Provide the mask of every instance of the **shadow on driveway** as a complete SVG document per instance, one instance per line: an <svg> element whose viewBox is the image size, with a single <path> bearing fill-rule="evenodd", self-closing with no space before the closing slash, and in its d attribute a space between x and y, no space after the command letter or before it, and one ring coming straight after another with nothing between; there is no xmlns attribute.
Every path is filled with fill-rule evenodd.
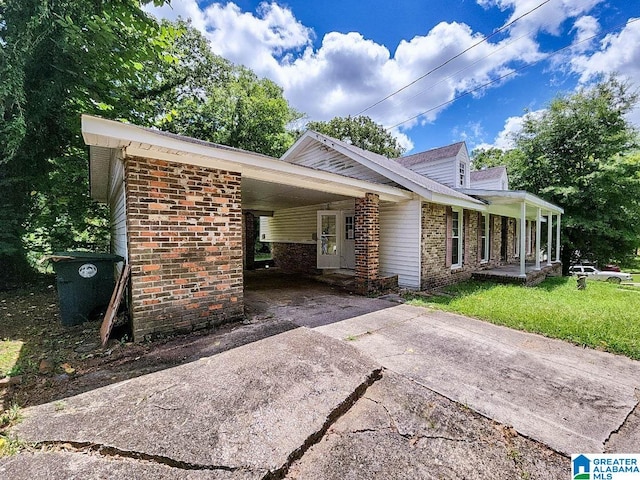
<svg viewBox="0 0 640 480"><path fill-rule="evenodd" d="M250 322L273 318L309 328L321 326L396 306L399 302L399 297L394 295L385 296L380 298L369 298L351 293L341 288L328 285L302 275L284 273L276 269L264 269L245 272L245 291L244 295L245 307L245 315Z"/></svg>

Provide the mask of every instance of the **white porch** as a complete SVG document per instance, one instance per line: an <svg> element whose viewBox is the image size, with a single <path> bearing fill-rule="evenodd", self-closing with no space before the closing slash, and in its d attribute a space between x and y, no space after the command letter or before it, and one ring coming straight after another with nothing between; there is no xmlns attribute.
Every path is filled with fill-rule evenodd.
<svg viewBox="0 0 640 480"><path fill-rule="evenodd" d="M561 242L560 234L561 228L561 216L565 211L561 208L525 191L493 190L464 190L465 193L488 202L487 211L492 214L513 218L517 220L516 226L517 248L519 259L518 274L520 278L526 279L528 271L540 271L544 268L560 262ZM536 245L532 253L534 257L534 263L527 268L527 243ZM531 239L527 242L527 221L535 225L535 240ZM546 251L541 248L543 235L546 235ZM546 260L542 260L546 252Z"/></svg>

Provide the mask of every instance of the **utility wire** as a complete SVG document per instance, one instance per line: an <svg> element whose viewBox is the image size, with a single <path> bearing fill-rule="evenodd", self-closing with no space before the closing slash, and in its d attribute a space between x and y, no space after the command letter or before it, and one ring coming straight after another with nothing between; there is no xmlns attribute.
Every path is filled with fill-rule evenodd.
<svg viewBox="0 0 640 480"><path fill-rule="evenodd" d="M481 58L476 61L445 77L441 79L427 87L419 91L415 94L401 101L394 106L399 107L418 97L430 89L454 77L460 73L465 71L476 65L486 59L498 53L498 52L515 43L521 39L527 37L533 31L530 31L511 41L506 43L499 48Z"/></svg>
<svg viewBox="0 0 640 480"><path fill-rule="evenodd" d="M513 75L531 67L561 52L603 35L607 34L619 28L636 22L640 20L640 18L629 19L626 23L620 24L606 31L593 35L574 44L571 44L551 52L538 60L512 71L497 78L472 89L465 91L451 99L407 119L390 127L386 128L386 130L390 130L406 123L430 112L452 103L457 100Z"/></svg>
<svg viewBox="0 0 640 480"><path fill-rule="evenodd" d="M552 0L545 0L537 6L490 34L484 37L480 40L436 67L404 86L390 94L373 104L357 113L356 116L358 116L380 104L392 97L408 88L453 61L472 49L485 42L494 36L503 31L518 21L551 1Z"/></svg>

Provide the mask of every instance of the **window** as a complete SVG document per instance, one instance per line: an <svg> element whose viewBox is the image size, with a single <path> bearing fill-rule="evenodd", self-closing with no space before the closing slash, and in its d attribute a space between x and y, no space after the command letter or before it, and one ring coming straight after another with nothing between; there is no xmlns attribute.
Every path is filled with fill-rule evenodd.
<svg viewBox="0 0 640 480"><path fill-rule="evenodd" d="M347 240L351 240L355 239L354 217L355 216L345 216L345 239Z"/></svg>
<svg viewBox="0 0 640 480"><path fill-rule="evenodd" d="M488 214L482 214L481 219L481 259L480 257L481 262L487 262L489 254L489 227Z"/></svg>
<svg viewBox="0 0 640 480"><path fill-rule="evenodd" d="M451 264L452 268L458 268L462 266L462 215L461 211L453 210L452 213L451 248Z"/></svg>
<svg viewBox="0 0 640 480"><path fill-rule="evenodd" d="M336 214L331 215L322 215L321 224L322 231L321 236L321 247L322 255L337 255L337 244L336 221Z"/></svg>
<svg viewBox="0 0 640 480"><path fill-rule="evenodd" d="M459 185L464 188L466 184L465 180L466 174L465 176L466 170L466 164L462 162L460 162L459 167Z"/></svg>

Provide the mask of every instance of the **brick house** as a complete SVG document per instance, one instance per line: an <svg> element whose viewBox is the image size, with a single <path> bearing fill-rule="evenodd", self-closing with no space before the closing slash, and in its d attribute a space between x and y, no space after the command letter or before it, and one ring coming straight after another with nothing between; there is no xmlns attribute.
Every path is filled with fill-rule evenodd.
<svg viewBox="0 0 640 480"><path fill-rule="evenodd" d="M271 243L274 260L282 270L305 272L347 270L354 273L358 290L365 294L396 286L411 289L428 289L470 278L472 274L508 264L519 265L519 277L528 277L526 261L534 261L533 271L559 267L560 221L562 209L526 192L507 190L502 171L486 172L480 181L472 171L464 142L393 160L309 130L280 159L167 133L89 116L81 117L84 140L90 147L90 181L92 198L110 205L112 252L125 257L131 267L130 308L135 339L220 324L243 315L243 269L252 267L255 217L260 219L259 240ZM542 230L546 230L546 249L543 253Z"/></svg>

